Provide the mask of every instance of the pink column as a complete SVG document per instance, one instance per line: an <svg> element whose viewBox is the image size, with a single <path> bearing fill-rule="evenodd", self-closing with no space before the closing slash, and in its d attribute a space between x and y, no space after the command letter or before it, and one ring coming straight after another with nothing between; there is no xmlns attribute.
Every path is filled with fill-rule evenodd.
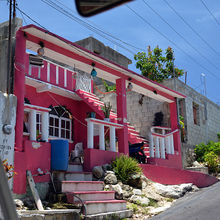
<svg viewBox="0 0 220 220"><path fill-rule="evenodd" d="M171 129L174 130L179 129L178 125L178 121L177 110L176 99L175 101L169 104L170 110L170 115ZM180 158L182 164L181 151L181 144L180 137L180 133L178 130L178 132L174 134L174 147L175 151L178 151L178 154Z"/></svg>
<svg viewBox="0 0 220 220"><path fill-rule="evenodd" d="M23 145L22 141L23 135L23 126L24 108L24 104L25 84L25 67L26 47L26 40L24 35L24 31L18 30L16 34L16 38L15 57L15 63L14 84L14 93L17 97L17 106L15 134L15 150L19 151L23 151Z"/></svg>
<svg viewBox="0 0 220 220"><path fill-rule="evenodd" d="M119 151L120 153L129 154L128 141L128 135L127 118L127 114L126 95L126 84L125 79L123 79L121 78L116 80L116 85L117 103L117 107L118 123L125 125L123 129L119 129L118 132Z"/></svg>

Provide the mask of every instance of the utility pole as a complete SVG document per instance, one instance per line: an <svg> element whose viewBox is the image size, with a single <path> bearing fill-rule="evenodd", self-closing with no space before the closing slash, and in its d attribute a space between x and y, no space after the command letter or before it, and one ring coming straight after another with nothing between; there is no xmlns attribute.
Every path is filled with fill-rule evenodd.
<svg viewBox="0 0 220 220"><path fill-rule="evenodd" d="M13 69L12 52L12 33L14 36L15 32L15 27L16 9L16 0L10 0L9 3L9 18L8 35L8 53L7 70L7 94L9 94L13 93ZM12 21L13 18L13 23Z"/></svg>

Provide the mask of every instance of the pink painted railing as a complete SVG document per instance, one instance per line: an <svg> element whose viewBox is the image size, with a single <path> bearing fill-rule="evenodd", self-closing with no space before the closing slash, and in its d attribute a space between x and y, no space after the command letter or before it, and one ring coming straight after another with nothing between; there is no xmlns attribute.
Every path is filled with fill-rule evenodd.
<svg viewBox="0 0 220 220"><path fill-rule="evenodd" d="M40 80L65 89L73 91L74 89L75 91L76 79L76 73L69 69L54 63L50 61L44 60L43 61L44 65L41 67L30 65L29 64L28 73L27 72L26 75L32 78Z"/></svg>
<svg viewBox="0 0 220 220"><path fill-rule="evenodd" d="M169 154L174 154L174 136L173 138L174 133L178 132L178 129L171 131L171 128L155 126L151 128L150 139L150 157L153 158L160 158L164 159L167 157L164 155Z"/></svg>

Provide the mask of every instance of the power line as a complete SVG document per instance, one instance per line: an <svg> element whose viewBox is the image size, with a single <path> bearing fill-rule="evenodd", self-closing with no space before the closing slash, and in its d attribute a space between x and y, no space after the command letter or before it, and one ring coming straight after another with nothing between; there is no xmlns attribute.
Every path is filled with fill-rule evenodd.
<svg viewBox="0 0 220 220"><path fill-rule="evenodd" d="M187 25L197 36L198 38L199 36L200 40L202 40L208 47L210 49L217 55L220 56L220 52L219 54L204 38L189 24L183 17L184 16L182 16L176 11L174 7L173 8L167 0L163 0L174 13L186 24L184 25Z"/></svg>
<svg viewBox="0 0 220 220"><path fill-rule="evenodd" d="M159 13L155 10L144 0L143 0L144 4L150 8L157 16L171 28L176 34L180 37L194 50L202 57L206 60L213 66L218 70L220 71L220 68L215 65L212 61L205 56L195 47L184 37L178 32L177 32L175 28L166 21Z"/></svg>
<svg viewBox="0 0 220 220"><path fill-rule="evenodd" d="M50 0L40 0L43 2L61 13L66 16L83 26L99 35L115 44L131 53L133 56L135 53L135 52L131 50L120 44L120 43L108 38L107 35L108 36L119 41L131 47L137 49L135 50L139 50L142 48L139 48L124 41L100 29L95 27L79 18L70 13L60 6L54 2ZM107 36L105 36L106 34Z"/></svg>
<svg viewBox="0 0 220 220"><path fill-rule="evenodd" d="M195 63L208 72L217 79L220 80L220 78L218 77L214 74L207 68L201 64L196 60L189 54L186 52L173 41L171 40L164 34L156 28L149 22L143 17L140 15L133 9L127 5L125 6L130 10L138 17L147 24L154 30L162 36L168 41L171 43L177 48L181 51Z"/></svg>
<svg viewBox="0 0 220 220"><path fill-rule="evenodd" d="M203 0L200 0L204 7L206 8L210 15L211 15L218 25L220 25L220 23L214 15L207 6Z"/></svg>
<svg viewBox="0 0 220 220"><path fill-rule="evenodd" d="M120 68L120 70L99 60L100 59L97 59L93 56L89 54L83 50L80 49L71 44L64 41L65 43L73 48L79 52L83 54L87 57L94 61L99 62L99 63L108 67L117 71L119 71L126 74L128 72ZM40 24L28 15L22 11L22 10L17 7L16 8L33 22L35 23L47 31L50 32L47 28L45 28Z"/></svg>
<svg viewBox="0 0 220 220"><path fill-rule="evenodd" d="M46 30L49 30L43 26L39 23L33 19L23 11L17 6L16 5L16 9L24 15L33 22L37 24L39 26Z"/></svg>

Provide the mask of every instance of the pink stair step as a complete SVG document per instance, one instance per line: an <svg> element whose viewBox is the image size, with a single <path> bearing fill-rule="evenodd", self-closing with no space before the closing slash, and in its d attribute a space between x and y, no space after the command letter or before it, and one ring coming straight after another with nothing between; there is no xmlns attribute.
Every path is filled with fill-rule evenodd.
<svg viewBox="0 0 220 220"><path fill-rule="evenodd" d="M66 192L83 191L103 191L104 187L104 183L101 181L62 181L62 192Z"/></svg>
<svg viewBox="0 0 220 220"><path fill-rule="evenodd" d="M75 192L67 193L66 192L67 197L67 201L70 203L75 203L79 202L79 199L76 197L78 197L83 201L92 201L109 200L114 200L115 195L115 191L77 191L79 192L73 191Z"/></svg>
<svg viewBox="0 0 220 220"><path fill-rule="evenodd" d="M93 214L102 213L114 212L119 211L126 210L126 201L122 200L103 200L101 201L85 201L84 203L86 207L86 213L89 215Z"/></svg>

